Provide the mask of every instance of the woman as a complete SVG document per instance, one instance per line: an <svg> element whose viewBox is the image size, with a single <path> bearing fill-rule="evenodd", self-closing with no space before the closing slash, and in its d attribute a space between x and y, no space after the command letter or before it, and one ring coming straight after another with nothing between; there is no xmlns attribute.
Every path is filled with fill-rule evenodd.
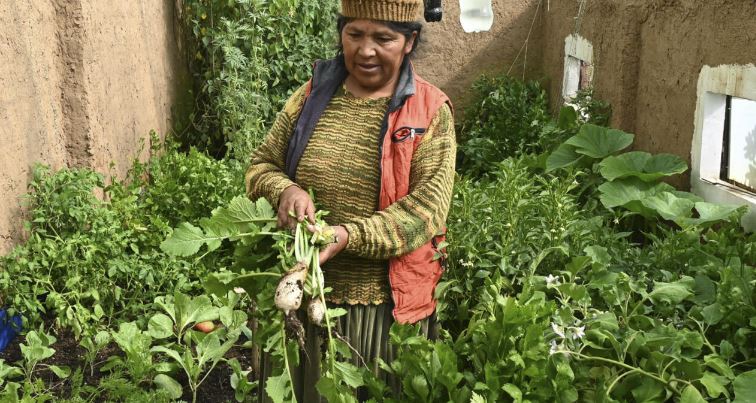
<svg viewBox="0 0 756 403"><path fill-rule="evenodd" d="M342 15L339 19L340 53L335 59L315 63L312 79L293 94L276 120L264 142L255 152L246 176L247 193L250 198L266 197L278 210L278 225L291 228L299 221L312 219L315 209L306 189L312 189L321 208L330 212L326 219L337 233L337 242L324 249L320 256L327 287L334 289L326 296L330 306L343 306L348 312L336 325L377 374L376 357L391 362L388 332L392 322L419 323L427 336L433 337L434 289L442 273L442 261L435 246L441 239L452 193L456 147L451 105L445 94L416 75L409 60L418 43L422 25L414 21L422 9L422 0L342 0ZM295 388L299 401L317 401L318 361L304 361L296 376ZM307 327L309 357L319 356L315 330ZM261 380L267 377L270 369L263 362Z"/></svg>

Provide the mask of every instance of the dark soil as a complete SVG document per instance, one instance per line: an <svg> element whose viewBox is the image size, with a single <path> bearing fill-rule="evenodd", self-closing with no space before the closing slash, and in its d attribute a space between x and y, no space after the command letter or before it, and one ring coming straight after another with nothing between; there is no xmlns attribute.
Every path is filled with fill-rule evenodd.
<svg viewBox="0 0 756 403"><path fill-rule="evenodd" d="M57 341L52 347L56 353L42 364L70 367L72 374L80 367L84 378L84 384L96 387L102 378L108 376L109 372L100 372L99 368L103 365L109 356L124 354L113 342L97 354L94 371L90 374L90 368L85 366L84 357L85 349L80 346L73 334L68 330L60 330L56 335ZM222 361L198 388L197 402L235 402L234 391L230 383L230 376L234 371ZM38 377L45 382L55 396L66 398L70 397L72 387L70 378L62 380L48 370L35 371ZM0 359L10 364L14 364L22 359L19 343L23 341L23 336L17 336L0 355ZM245 370L253 367L249 350L235 347L226 354L226 358L236 358ZM192 395L185 375L182 371L173 375L174 379L183 385L184 394L181 399L191 403ZM103 402L110 401L103 395L98 401Z"/></svg>

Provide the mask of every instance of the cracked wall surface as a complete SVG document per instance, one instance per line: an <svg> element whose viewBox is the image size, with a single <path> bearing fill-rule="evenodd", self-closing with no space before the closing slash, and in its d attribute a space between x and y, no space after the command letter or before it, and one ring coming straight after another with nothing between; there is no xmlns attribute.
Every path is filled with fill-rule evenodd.
<svg viewBox="0 0 756 403"><path fill-rule="evenodd" d="M39 162L57 169L68 167L89 167L106 174L110 173L123 177L134 157L147 157L148 147L140 147L140 139L147 139L151 129L163 134L171 129L171 108L186 77L181 65L174 36L174 0L150 0L135 2L105 2L93 0L10 0L0 11L0 151L0 254L22 239L23 199L33 164Z"/></svg>

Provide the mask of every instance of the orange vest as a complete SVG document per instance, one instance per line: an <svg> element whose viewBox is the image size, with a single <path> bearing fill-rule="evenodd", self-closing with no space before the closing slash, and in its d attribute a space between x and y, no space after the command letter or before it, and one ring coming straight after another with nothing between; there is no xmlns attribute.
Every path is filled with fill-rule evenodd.
<svg viewBox="0 0 756 403"><path fill-rule="evenodd" d="M411 79L400 79L400 85L410 83L407 88L414 86L414 93L409 93L398 108L388 113L381 132L380 167L381 178L378 209L383 210L409 193L410 172L412 157L431 121L443 104L451 104L449 99L443 92L414 73L409 62L403 69L403 75L411 75ZM431 315L435 311L436 303L433 297L434 291L443 271L444 258L435 258L437 252L441 252L436 247L446 236L438 235L414 251L389 259L389 278L394 305L393 314L396 321L400 323L414 323ZM305 133L290 141L287 159L287 169L291 177L316 122L297 122ZM326 105L315 106L316 113L306 113L310 120L318 119ZM305 105L313 109L308 103L313 84L311 79L307 87ZM322 105L330 97L325 96L318 101Z"/></svg>
<svg viewBox="0 0 756 403"><path fill-rule="evenodd" d="M409 193L410 170L412 157L431 121L441 106L445 103L452 104L444 93L415 74L415 94L407 98L403 107L388 115L388 129L382 145L381 168L381 183L379 197L379 211L384 209ZM435 288L443 272L443 258L434 260L437 251L436 247L446 236L440 235L413 251L403 255L389 259L389 278L395 306L393 312L396 321L402 323L414 323L431 315L435 310L436 302L433 296Z"/></svg>

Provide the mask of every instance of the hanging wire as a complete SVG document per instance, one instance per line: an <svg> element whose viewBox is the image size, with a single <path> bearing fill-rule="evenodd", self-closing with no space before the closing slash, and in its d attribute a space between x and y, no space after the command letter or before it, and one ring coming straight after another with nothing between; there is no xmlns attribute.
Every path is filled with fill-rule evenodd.
<svg viewBox="0 0 756 403"><path fill-rule="evenodd" d="M544 0L539 0L527 35L525 40L508 70L507 73L508 76L517 62L521 54L525 51L524 57L523 70L523 80L524 80L526 61L527 63L527 48L534 26L537 17L541 6Z"/></svg>

